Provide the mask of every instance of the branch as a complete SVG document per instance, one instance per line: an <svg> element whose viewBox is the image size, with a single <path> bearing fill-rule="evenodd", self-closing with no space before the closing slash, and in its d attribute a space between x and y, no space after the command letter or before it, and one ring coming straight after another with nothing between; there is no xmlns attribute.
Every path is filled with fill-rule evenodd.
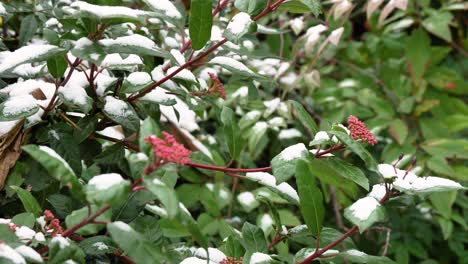
<svg viewBox="0 0 468 264"><path fill-rule="evenodd" d="M128 100L129 102L133 102L137 100L153 90L154 89L167 81L171 79L181 71L186 68L190 66L204 58L213 52L228 41L228 39L224 38L216 44L211 47L193 59L189 61L182 65L170 74L166 76L157 82L149 86L140 92L129 97ZM285 0L280 0L266 7L261 13L256 16L253 20L256 21L263 17L272 11L274 11L278 6L282 4Z"/></svg>
<svg viewBox="0 0 468 264"><path fill-rule="evenodd" d="M305 264L309 263L317 258L318 258L327 251L341 243L341 242L350 236L354 233L359 230L358 226L355 225L345 233L339 238L322 249L314 252L314 253L305 259L300 262L297 263L300 264ZM392 197L391 192L387 191L385 195L378 203L383 204Z"/></svg>
<svg viewBox="0 0 468 264"><path fill-rule="evenodd" d="M239 172L243 173L248 172L262 172L271 170L272 168L271 166L260 168L228 168L219 166L209 165L197 163L190 162L186 164L188 166L205 169L217 171L230 172Z"/></svg>

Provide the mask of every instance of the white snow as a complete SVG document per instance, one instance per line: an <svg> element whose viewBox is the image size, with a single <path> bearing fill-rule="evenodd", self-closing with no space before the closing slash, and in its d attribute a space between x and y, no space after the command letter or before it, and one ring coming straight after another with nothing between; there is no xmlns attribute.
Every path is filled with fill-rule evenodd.
<svg viewBox="0 0 468 264"><path fill-rule="evenodd" d="M215 248L208 248L209 260L215 262L215 263L219 263L224 259L226 258L226 255L222 252L219 250ZM199 248L195 251L194 256L196 257L206 259L208 258L207 251L203 248Z"/></svg>
<svg viewBox="0 0 468 264"><path fill-rule="evenodd" d="M126 82L127 81L132 85L139 86L147 84L151 82L152 80L150 74L145 72L133 72L126 78Z"/></svg>
<svg viewBox="0 0 468 264"><path fill-rule="evenodd" d="M168 215L166 209L163 208L156 205L145 204L145 209L155 214L156 214L161 217L166 218Z"/></svg>
<svg viewBox="0 0 468 264"><path fill-rule="evenodd" d="M189 81L193 82L197 82L197 80L193 73L190 71L186 69L183 69L175 75L174 78L178 78ZM175 66L168 69L167 74L169 75L176 71L179 67L177 66Z"/></svg>
<svg viewBox="0 0 468 264"><path fill-rule="evenodd" d="M255 181L263 185L272 186L276 186L276 179L272 174L265 172L248 172L250 173L246 173L246 177L251 180Z"/></svg>
<svg viewBox="0 0 468 264"><path fill-rule="evenodd" d="M383 184L379 184L373 185L371 192L367 195L370 197L371 197L375 198L378 202L379 201L384 197L386 193L385 184L381 183Z"/></svg>
<svg viewBox="0 0 468 264"><path fill-rule="evenodd" d="M269 229L272 228L274 222L270 214L266 213L260 216L260 218L259 223L260 221L259 226L263 231L264 233L268 233Z"/></svg>
<svg viewBox="0 0 468 264"><path fill-rule="evenodd" d="M230 67L231 68L236 69L236 70L250 74L254 74L255 73L242 63L232 58L223 56L219 56L210 60L209 63L218 65L228 67L228 71Z"/></svg>
<svg viewBox="0 0 468 264"><path fill-rule="evenodd" d="M308 151L313 154L314 155L315 155L321 150L317 149L312 149ZM335 156L335 155L331 153L327 153L320 156L323 157L331 157Z"/></svg>
<svg viewBox="0 0 468 264"><path fill-rule="evenodd" d="M42 63L36 66L34 66L30 63L26 63L16 66L11 72L14 74L18 75L22 77L33 77L37 75L43 71L45 71L46 65L45 63Z"/></svg>
<svg viewBox="0 0 468 264"><path fill-rule="evenodd" d="M144 36L138 34L134 34L134 35L119 37L115 39L104 39L99 41L102 45L106 46L110 46L115 45L122 46L139 47L152 50L156 48L156 44L150 39Z"/></svg>
<svg viewBox="0 0 468 264"><path fill-rule="evenodd" d="M23 245L20 246L15 248L15 251L19 253L21 255L27 260L36 263L43 263L43 261L41 255L35 251L35 250L30 247Z"/></svg>
<svg viewBox="0 0 468 264"><path fill-rule="evenodd" d="M275 117L271 119L268 122L268 124L272 127L276 127L285 125L286 122L284 118L282 117Z"/></svg>
<svg viewBox="0 0 468 264"><path fill-rule="evenodd" d="M360 199L354 203L349 207L349 209L353 216L362 221L367 220L372 213L381 205L379 203L375 198L371 197L365 197Z"/></svg>
<svg viewBox="0 0 468 264"><path fill-rule="evenodd" d="M39 242L45 242L46 240L44 234L41 232L37 232L35 236L34 235L34 240L38 241Z"/></svg>
<svg viewBox="0 0 468 264"><path fill-rule="evenodd" d="M83 49L93 44L93 42L89 39L87 37L83 37L79 39L75 42L75 44L74 48L79 50L82 49Z"/></svg>
<svg viewBox="0 0 468 264"><path fill-rule="evenodd" d="M19 253L14 250L9 246L3 243L0 243L0 257L10 261L11 262L15 264L26 264L26 262L24 258Z"/></svg>
<svg viewBox="0 0 468 264"><path fill-rule="evenodd" d="M112 224L114 225L119 229L126 232L129 232L133 230L129 225L121 221L117 221Z"/></svg>
<svg viewBox="0 0 468 264"><path fill-rule="evenodd" d="M3 16L8 14L5 7L3 3L0 2L0 15L1 15Z"/></svg>
<svg viewBox="0 0 468 264"><path fill-rule="evenodd" d="M254 252L256 253L253 253L250 259L250 264L259 264L263 262L273 261L272 260L272 259L269 255L262 253L258 252Z"/></svg>
<svg viewBox="0 0 468 264"><path fill-rule="evenodd" d="M85 105L87 102L88 96L85 89L84 88L79 86L70 85L68 86L59 88L59 93L67 100L77 105Z"/></svg>
<svg viewBox="0 0 468 264"><path fill-rule="evenodd" d="M39 146L39 149L47 154L52 157L58 160L59 161L67 168L72 172L74 172L73 171L68 163L54 150L46 146Z"/></svg>
<svg viewBox="0 0 468 264"><path fill-rule="evenodd" d="M286 195L299 203L299 197L296 191L292 186L285 182L282 183L276 186L276 189L282 193Z"/></svg>
<svg viewBox="0 0 468 264"><path fill-rule="evenodd" d="M176 8L173 3L172 3L168 0L144 0L145 3L152 9L156 11L159 11L169 17L176 19L181 19L182 17L181 13Z"/></svg>
<svg viewBox="0 0 468 264"><path fill-rule="evenodd" d="M322 141L322 140L326 141L330 140L330 138L328 134L326 134L328 133L324 131L320 131L316 133L314 137L313 141Z"/></svg>
<svg viewBox="0 0 468 264"><path fill-rule="evenodd" d="M233 93L232 93L231 97L233 98L240 97L244 97L248 96L248 88L247 86L243 86L239 88Z"/></svg>
<svg viewBox="0 0 468 264"><path fill-rule="evenodd" d="M51 83L46 82L42 80L38 80L31 79L23 81L19 81L15 83L9 85L0 90L0 93L5 93L11 95L9 96L13 96L29 94L34 91L38 89L40 89L44 94L47 98L51 98L53 95L55 91L55 85Z"/></svg>
<svg viewBox="0 0 468 264"><path fill-rule="evenodd" d="M269 101L264 101L263 103L266 108L265 115L266 116L267 116L274 112L279 106L279 105L281 102L280 98L276 98Z"/></svg>
<svg viewBox="0 0 468 264"><path fill-rule="evenodd" d="M127 117L132 114L132 112L124 101L117 99L111 96L106 96L105 99L104 111L109 114L114 116L121 117Z"/></svg>
<svg viewBox="0 0 468 264"><path fill-rule="evenodd" d="M122 132L122 127L119 125L116 126L108 127L103 130L97 132L100 134L113 138L121 140L125 138L124 134Z"/></svg>
<svg viewBox="0 0 468 264"><path fill-rule="evenodd" d="M366 256L367 254L358 250L354 249L349 249L351 250L347 250L346 253L353 256L360 256L358 257Z"/></svg>
<svg viewBox="0 0 468 264"><path fill-rule="evenodd" d="M15 235L22 241L27 241L32 240L36 233L35 231L30 228L26 226L22 226L18 228L17 228L15 232Z"/></svg>
<svg viewBox="0 0 468 264"><path fill-rule="evenodd" d="M302 136L302 133L298 130L294 128L290 128L292 129L287 129L281 130L279 134L278 133L278 138L281 139L288 139L300 137Z"/></svg>
<svg viewBox="0 0 468 264"><path fill-rule="evenodd" d="M260 122L254 123L256 124L252 127L252 131L253 130L255 134L259 134L264 132L268 127L268 124L266 122L262 121Z"/></svg>
<svg viewBox="0 0 468 264"><path fill-rule="evenodd" d="M345 28L341 27L340 28L333 30L329 36L328 39L333 45L337 46L344 31L344 29Z"/></svg>
<svg viewBox="0 0 468 264"><path fill-rule="evenodd" d="M286 148L279 154L279 158L282 160L287 161L293 160L301 157L305 155L305 154L308 150L307 149L303 143L300 143L293 145Z"/></svg>
<svg viewBox="0 0 468 264"><path fill-rule="evenodd" d="M404 175L405 173L405 171L403 171L389 164L379 164L378 166L378 170L382 175L385 178L393 178L398 176L399 175Z"/></svg>
<svg viewBox="0 0 468 264"><path fill-rule="evenodd" d="M3 115L7 116L11 116L18 115L22 113L30 111L37 107L37 105L36 101L33 96L32 96L28 94L27 95L23 95L11 97L4 103L3 114Z"/></svg>
<svg viewBox="0 0 468 264"><path fill-rule="evenodd" d="M117 53L111 53L113 54L108 54L101 63L101 67L108 68L130 67L131 67L143 64L143 63L142 59L138 56L134 54L130 54L129 56L124 59Z"/></svg>
<svg viewBox="0 0 468 264"><path fill-rule="evenodd" d="M292 29L295 35L298 35L304 28L304 22L303 17L299 17L292 19L290 22L291 29Z"/></svg>
<svg viewBox="0 0 468 264"><path fill-rule="evenodd" d="M78 1L71 4L70 6L84 12L92 14L101 19L120 18L132 18L136 19L140 16L148 14L146 11L143 11L121 6L103 6L90 4L82 1Z"/></svg>
<svg viewBox="0 0 468 264"><path fill-rule="evenodd" d="M256 200L254 195L250 192L246 191L241 193L237 196L237 199L241 206L248 212L255 208L259 205L258 201Z"/></svg>
<svg viewBox="0 0 468 264"><path fill-rule="evenodd" d="M91 187L92 186L98 190L104 190L108 189L125 181L120 174L114 173L106 173L108 174L103 174L95 176L91 179L90 179L88 183Z"/></svg>
<svg viewBox="0 0 468 264"><path fill-rule="evenodd" d="M195 257L189 257L185 259L181 262L178 264L207 264L207 261L206 260ZM211 264L213 263L208 263Z"/></svg>
<svg viewBox="0 0 468 264"><path fill-rule="evenodd" d="M92 245L92 246L98 249L99 250L106 250L110 248L105 244L102 242L97 242Z"/></svg>
<svg viewBox="0 0 468 264"><path fill-rule="evenodd" d="M13 120L15 121L10 121L0 122L0 137L10 132L20 121L21 120Z"/></svg>
<svg viewBox="0 0 468 264"><path fill-rule="evenodd" d="M246 31L248 26L253 22L248 14L244 12L240 12L233 17L229 23L226 29L227 30L233 34L237 35Z"/></svg>
<svg viewBox="0 0 468 264"><path fill-rule="evenodd" d="M70 244L69 240L68 239L63 237L59 235L56 236L51 239L51 244L58 244L59 248L62 249L63 249L69 246Z"/></svg>
<svg viewBox="0 0 468 264"><path fill-rule="evenodd" d="M45 22L44 26L46 27L50 27L55 26L62 27L62 24L55 18L51 18Z"/></svg>
<svg viewBox="0 0 468 264"><path fill-rule="evenodd" d="M170 52L171 54L174 58L179 66L180 66L186 63L185 57L183 56L179 50L173 49Z"/></svg>
<svg viewBox="0 0 468 264"><path fill-rule="evenodd" d="M13 68L21 64L29 62L54 50L58 49L58 47L53 45L36 44L32 44L20 48L6 55L2 60L0 64L0 73Z"/></svg>

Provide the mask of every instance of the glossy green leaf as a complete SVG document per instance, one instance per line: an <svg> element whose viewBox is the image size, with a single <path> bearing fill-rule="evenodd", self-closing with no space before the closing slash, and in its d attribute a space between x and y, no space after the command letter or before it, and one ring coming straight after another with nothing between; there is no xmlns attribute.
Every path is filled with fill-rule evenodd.
<svg viewBox="0 0 468 264"><path fill-rule="evenodd" d="M68 64L66 60L62 54L55 56L47 60L47 68L52 76L56 78L62 78L68 66Z"/></svg>
<svg viewBox="0 0 468 264"><path fill-rule="evenodd" d="M37 161L45 168L46 168L50 175L63 184L69 187L73 195L78 198L83 198L83 191L82 186L77 177L66 161L62 158L53 150L45 146L27 145L23 146L23 150L27 153Z"/></svg>
<svg viewBox="0 0 468 264"><path fill-rule="evenodd" d="M300 103L292 100L288 101L290 102L294 110L294 114L305 128L309 131L311 135L313 135L318 131L318 127L316 123L309 113L306 110Z"/></svg>
<svg viewBox="0 0 468 264"><path fill-rule="evenodd" d="M243 244L246 249L256 252L266 252L267 248L267 242L265 238L265 236L262 230L258 227L247 222L243 225L242 230L242 239L241 243Z"/></svg>
<svg viewBox="0 0 468 264"><path fill-rule="evenodd" d="M206 43L210 40L213 17L212 14L212 0L191 0L191 10L189 22L189 31L190 37L192 44L193 49L198 50L204 47Z"/></svg>
<svg viewBox="0 0 468 264"><path fill-rule="evenodd" d="M159 179L159 176L154 173L143 178L145 186L147 187L149 191L156 195L163 205L167 213L167 217L170 219L174 218L178 212L179 202L175 190L166 185L164 182Z"/></svg>
<svg viewBox="0 0 468 264"><path fill-rule="evenodd" d="M32 15L28 15L22 19L20 27L19 38L19 45L20 47L25 45L26 43L32 39L37 29L38 24L37 23L37 19L36 21L35 15L31 14Z"/></svg>
<svg viewBox="0 0 468 264"><path fill-rule="evenodd" d="M325 214L325 210L323 200L322 192L317 186L316 179L309 169L308 164L302 160L298 160L296 167L296 182L298 187L298 191L300 200L300 207L301 213L308 228L310 232L315 235L319 235L321 231L323 224Z"/></svg>
<svg viewBox="0 0 468 264"><path fill-rule="evenodd" d="M233 160L237 160L238 159L243 146L243 140L240 128L239 129L238 121L236 120L234 112L229 108L223 107L221 114L221 121L223 124L223 131L224 137L230 153Z"/></svg>
<svg viewBox="0 0 468 264"><path fill-rule="evenodd" d="M35 198L30 192L23 189L19 187L13 186L12 187L16 192L23 205L24 209L28 212L33 213L35 217L39 217L42 213L42 211L41 207Z"/></svg>

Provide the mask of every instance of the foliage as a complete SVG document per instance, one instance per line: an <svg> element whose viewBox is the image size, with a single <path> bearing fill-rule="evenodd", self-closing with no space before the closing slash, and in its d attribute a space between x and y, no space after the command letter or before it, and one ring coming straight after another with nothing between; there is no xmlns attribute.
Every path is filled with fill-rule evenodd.
<svg viewBox="0 0 468 264"><path fill-rule="evenodd" d="M0 263L312 263L461 263L466 260L467 198L464 191L466 182L468 110L464 100L467 94L467 41L464 14L468 4L455 0L439 1L371 0L367 1L269 0L203 0L181 1L157 0L91 0L87 1L51 0L27 1L10 0L0 3L2 38L0 42L0 223Z"/></svg>

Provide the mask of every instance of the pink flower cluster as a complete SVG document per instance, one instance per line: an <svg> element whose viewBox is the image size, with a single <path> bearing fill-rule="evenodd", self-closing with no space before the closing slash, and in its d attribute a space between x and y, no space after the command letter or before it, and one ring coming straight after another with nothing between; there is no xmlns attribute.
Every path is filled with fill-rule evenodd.
<svg viewBox="0 0 468 264"><path fill-rule="evenodd" d="M213 73L209 72L210 79L212 80L212 84L208 91L208 94L214 95L220 97L224 99L226 99L226 95L223 85L216 75Z"/></svg>
<svg viewBox="0 0 468 264"><path fill-rule="evenodd" d="M60 225L60 220L56 218L55 217L53 213L49 210L45 210L44 213L44 219L46 223L46 224L45 228L47 232L51 234L51 236L55 236L58 234L62 234L63 231L61 226Z"/></svg>
<svg viewBox="0 0 468 264"><path fill-rule="evenodd" d="M232 257L227 257L222 260L221 260L220 264L241 264L243 263L243 259L244 258L240 257L240 259L239 259Z"/></svg>
<svg viewBox="0 0 468 264"><path fill-rule="evenodd" d="M348 118L348 127L350 131L351 137L355 140L361 140L371 145L373 145L377 144L377 140L376 139L371 132L367 129L365 124L362 122L356 117L352 115L351 114Z"/></svg>
<svg viewBox="0 0 468 264"><path fill-rule="evenodd" d="M185 148L182 144L178 143L174 137L170 134L166 132L162 132L164 139L157 138L156 136L152 135L145 138L145 141L149 144L153 146L153 151L155 156L161 159L165 162L173 162L182 165L184 165L190 162L189 156L191 153L191 151Z"/></svg>

